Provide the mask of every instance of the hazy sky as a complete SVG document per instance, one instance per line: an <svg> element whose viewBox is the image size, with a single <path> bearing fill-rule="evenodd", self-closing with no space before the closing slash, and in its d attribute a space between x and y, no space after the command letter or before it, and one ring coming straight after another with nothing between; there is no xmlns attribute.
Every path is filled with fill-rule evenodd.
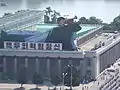
<svg viewBox="0 0 120 90"><path fill-rule="evenodd" d="M118 16L120 13L120 0L1 0L4 1L9 4L8 5L7 7L0 7L0 15L1 15L5 12L12 12L22 9L44 9L49 6L51 6L53 10L54 9L62 13L63 14L70 14L72 16L76 15L80 17L84 16L88 18L88 17L93 16L95 16L102 19L105 22L110 22L112 21L114 17Z"/></svg>

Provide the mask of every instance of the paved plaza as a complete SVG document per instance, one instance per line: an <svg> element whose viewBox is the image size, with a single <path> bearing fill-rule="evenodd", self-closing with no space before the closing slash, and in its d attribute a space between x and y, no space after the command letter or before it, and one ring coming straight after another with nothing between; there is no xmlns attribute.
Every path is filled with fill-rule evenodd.
<svg viewBox="0 0 120 90"><path fill-rule="evenodd" d="M100 90L96 88L98 87L94 87L97 85L94 84L93 86L93 83L89 83L91 84L87 84L81 85L77 87L73 87L73 90ZM0 86L0 90L14 90L15 88L19 88L20 86L20 84L13 84L1 83ZM25 90L29 90L36 87L35 85L31 84L25 84L24 86ZM69 89L69 87L63 86L65 87L61 86L57 86L57 90L60 90L61 87L61 90L65 89ZM42 89L40 90L48 90L48 87L46 86L40 86L38 87ZM53 90L54 87L49 87L50 90Z"/></svg>

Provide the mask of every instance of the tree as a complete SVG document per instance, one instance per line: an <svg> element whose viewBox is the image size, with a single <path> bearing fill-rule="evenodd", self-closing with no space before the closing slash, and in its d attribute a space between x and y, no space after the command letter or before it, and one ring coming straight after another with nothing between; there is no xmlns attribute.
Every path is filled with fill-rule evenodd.
<svg viewBox="0 0 120 90"><path fill-rule="evenodd" d="M82 17L79 19L79 23L82 24L88 24L88 19L84 18L86 17Z"/></svg>
<svg viewBox="0 0 120 90"><path fill-rule="evenodd" d="M93 16L88 19L89 24L102 24L103 21L102 20L97 18Z"/></svg>
<svg viewBox="0 0 120 90"><path fill-rule="evenodd" d="M47 7L46 10L43 11L45 11L44 20L45 23L49 23L56 24L57 22L57 17L60 16L60 13L56 11L51 9L51 7Z"/></svg>
<svg viewBox="0 0 120 90"><path fill-rule="evenodd" d="M52 21L51 22L52 24L56 24L57 22L57 18L56 14L53 14L52 17Z"/></svg>
<svg viewBox="0 0 120 90"><path fill-rule="evenodd" d="M21 67L18 73L17 82L21 84L21 86L22 88L24 83L25 85L28 81L27 76L27 68L26 67L22 67L22 69Z"/></svg>
<svg viewBox="0 0 120 90"><path fill-rule="evenodd" d="M110 24L104 23L103 26L104 24L103 29L103 30L107 30L107 31L112 29Z"/></svg>
<svg viewBox="0 0 120 90"><path fill-rule="evenodd" d="M46 9L49 15L52 11L53 12L54 11L50 8L52 7L47 7Z"/></svg>
<svg viewBox="0 0 120 90"><path fill-rule="evenodd" d="M116 17L115 17L113 21L112 23L111 21L111 25L110 23L112 30L113 30L117 31L115 30L120 31L120 15Z"/></svg>
<svg viewBox="0 0 120 90"><path fill-rule="evenodd" d="M58 23L57 22L57 17L60 16L60 13L54 10L53 9L53 14L51 15L52 19L51 23L54 24Z"/></svg>
<svg viewBox="0 0 120 90"><path fill-rule="evenodd" d="M60 79L57 75L53 74L50 76L51 83L56 86L59 84L60 84Z"/></svg>
<svg viewBox="0 0 120 90"><path fill-rule="evenodd" d="M102 24L104 25L103 30L118 31L120 31L120 15L116 17L115 17L111 23L109 24Z"/></svg>
<svg viewBox="0 0 120 90"><path fill-rule="evenodd" d="M38 89L38 84L42 84L43 82L43 80L39 73L35 72L33 76L33 80L32 81L35 85L36 83L36 89Z"/></svg>
<svg viewBox="0 0 120 90"><path fill-rule="evenodd" d="M79 23L82 24L102 24L103 21L102 20L97 18L93 16L88 19L84 17L82 17L79 19Z"/></svg>
<svg viewBox="0 0 120 90"><path fill-rule="evenodd" d="M79 77L79 73L77 69L73 66L72 67L68 67L66 71L67 74L64 79L65 83L66 86L70 86L71 84L71 68L72 70L72 86L79 86L80 78Z"/></svg>
<svg viewBox="0 0 120 90"><path fill-rule="evenodd" d="M50 19L49 16L45 15L44 16L44 22L46 23L50 23Z"/></svg>

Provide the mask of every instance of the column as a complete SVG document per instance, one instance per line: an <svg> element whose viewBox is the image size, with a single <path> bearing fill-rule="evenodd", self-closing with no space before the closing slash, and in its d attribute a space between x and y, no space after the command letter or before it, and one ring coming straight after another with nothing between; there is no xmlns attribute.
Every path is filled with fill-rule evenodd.
<svg viewBox="0 0 120 90"><path fill-rule="evenodd" d="M80 66L79 64L79 72L80 70L79 74L81 77L81 58L79 61Z"/></svg>
<svg viewBox="0 0 120 90"><path fill-rule="evenodd" d="M61 60L59 58L58 63L58 75L61 76Z"/></svg>
<svg viewBox="0 0 120 90"><path fill-rule="evenodd" d="M6 67L7 69L6 64L6 59L7 58L3 57L3 61L4 73L6 73Z"/></svg>
<svg viewBox="0 0 120 90"><path fill-rule="evenodd" d="M14 72L16 75L17 71L17 57L15 57L14 60Z"/></svg>
<svg viewBox="0 0 120 90"><path fill-rule="evenodd" d="M100 57L98 53L96 60L96 76L99 75L100 71Z"/></svg>
<svg viewBox="0 0 120 90"><path fill-rule="evenodd" d="M25 57L25 67L28 68L28 59L29 58Z"/></svg>
<svg viewBox="0 0 120 90"><path fill-rule="evenodd" d="M69 58L69 64L72 65L72 58Z"/></svg>
<svg viewBox="0 0 120 90"><path fill-rule="evenodd" d="M47 75L49 78L50 74L50 60L51 59L47 58Z"/></svg>
<svg viewBox="0 0 120 90"><path fill-rule="evenodd" d="M85 76L86 69L85 66L87 65L84 65L85 60L84 58L84 62L82 59L80 62L80 74L81 76Z"/></svg>
<svg viewBox="0 0 120 90"><path fill-rule="evenodd" d="M39 60L36 56L36 72L39 72Z"/></svg>
<svg viewBox="0 0 120 90"><path fill-rule="evenodd" d="M79 70L81 67L81 63L82 59L80 59L79 62Z"/></svg>

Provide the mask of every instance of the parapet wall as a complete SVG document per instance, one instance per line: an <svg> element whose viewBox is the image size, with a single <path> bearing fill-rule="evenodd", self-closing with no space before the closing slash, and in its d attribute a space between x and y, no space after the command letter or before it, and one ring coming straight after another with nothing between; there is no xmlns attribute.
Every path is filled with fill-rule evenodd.
<svg viewBox="0 0 120 90"><path fill-rule="evenodd" d="M119 36L117 37L114 39L113 38L110 42L112 43L109 43L109 45L103 47L97 50L96 50L98 57L97 59L99 60L99 66L100 64L99 69L101 73L104 69L105 69L109 67L111 65L117 60L120 58L120 53L119 55L120 51L120 37Z"/></svg>
<svg viewBox="0 0 120 90"><path fill-rule="evenodd" d="M100 33L102 31L102 27L104 26L98 26L98 28L93 28L95 29L90 30L90 32L86 34L79 38L78 38L77 42L77 46L78 46L89 40L94 37L95 37L95 35Z"/></svg>

